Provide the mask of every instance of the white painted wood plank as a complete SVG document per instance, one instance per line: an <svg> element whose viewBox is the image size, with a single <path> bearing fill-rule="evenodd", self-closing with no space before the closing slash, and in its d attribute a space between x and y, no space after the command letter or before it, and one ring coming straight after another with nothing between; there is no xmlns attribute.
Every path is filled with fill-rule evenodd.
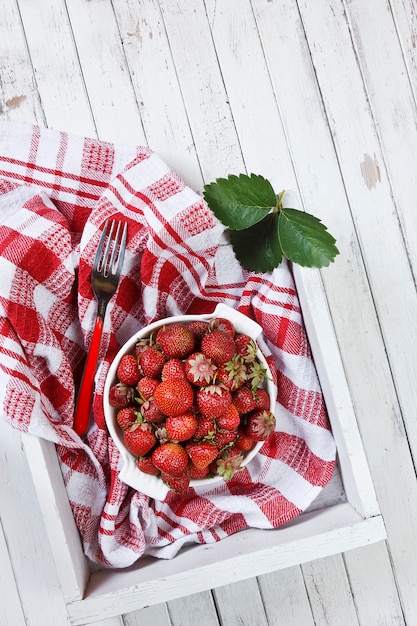
<svg viewBox="0 0 417 626"><path fill-rule="evenodd" d="M315 623L318 626L344 624L351 626L360 626L348 580L341 563L342 559L341 554L330 557L312 562L302 566L305 583L310 600Z"/></svg>
<svg viewBox="0 0 417 626"><path fill-rule="evenodd" d="M51 443L30 435L22 434L23 442L26 456L30 465L38 500L45 523L57 570L61 583L62 592L66 602L82 599L89 578L90 572L83 551L78 530L75 523L65 489L54 445Z"/></svg>
<svg viewBox="0 0 417 626"><path fill-rule="evenodd" d="M390 0L390 6L395 20L397 31L404 57L404 59L408 72L415 99L417 100L417 49L416 45L417 37L417 11L413 0Z"/></svg>
<svg viewBox="0 0 417 626"><path fill-rule="evenodd" d="M249 0L241 0L237 3L226 0L205 0L206 9L228 99L247 171L260 174L269 179L278 193L284 188L296 189L296 180L289 151L281 121L278 104L274 94L252 7Z"/></svg>
<svg viewBox="0 0 417 626"><path fill-rule="evenodd" d="M123 616L118 616L113 617L105 619L104 619L94 622L95 623L91 626L125 626L125 622Z"/></svg>
<svg viewBox="0 0 417 626"><path fill-rule="evenodd" d="M156 0L112 0L124 49L148 145L155 151L194 189L201 189L203 184L200 168L175 66L173 62L169 43L159 4Z"/></svg>
<svg viewBox="0 0 417 626"><path fill-rule="evenodd" d="M0 486L1 520L12 566L25 618L29 626L52 626L67 624L67 614L58 579L38 503L30 476L30 471L21 444L20 434L13 430L1 417L0 422Z"/></svg>
<svg viewBox="0 0 417 626"><path fill-rule="evenodd" d="M379 514L379 508L365 454L356 424L356 419L332 324L326 302L320 296L322 285L319 272L295 266L293 272L312 353L324 396L341 465L343 469L345 491L348 501L365 517Z"/></svg>
<svg viewBox="0 0 417 626"><path fill-rule="evenodd" d="M146 145L146 140L136 99L111 1L93 0L86 2L82 0L65 0L70 20L84 80L98 135L101 140L132 145Z"/></svg>
<svg viewBox="0 0 417 626"><path fill-rule="evenodd" d="M220 618L220 624L245 624L245 626L268 626L268 623L256 578L252 578L238 584L234 583L216 588L213 592Z"/></svg>
<svg viewBox="0 0 417 626"><path fill-rule="evenodd" d="M123 615L123 626L171 626L171 620L170 620L166 603L162 603L153 606L147 607L143 609Z"/></svg>
<svg viewBox="0 0 417 626"><path fill-rule="evenodd" d="M395 583L388 553L380 549L380 545L372 545L348 552L344 554L344 560L350 585L353 593L356 608L361 624L377 624L389 626L401 626L405 624L400 601L395 588ZM367 575L363 576L364 563L368 564L366 570Z"/></svg>
<svg viewBox="0 0 417 626"><path fill-rule="evenodd" d="M181 85L181 89L203 176L204 182L210 182L219 176L244 171L244 164L235 127L225 91L220 68L217 60L210 29L203 3L182 3L180 6L176 0L160 0L159 2L177 74Z"/></svg>
<svg viewBox="0 0 417 626"><path fill-rule="evenodd" d="M1 565L0 570L0 624L13 624L13 626L25 626L26 622L21 606L19 594L10 560L7 546L0 517L0 561Z"/></svg>
<svg viewBox="0 0 417 626"><path fill-rule="evenodd" d="M47 125L52 128L89 136L97 136L75 47L72 33L64 0L57 0L52 4L47 0L37 0L36 4L30 0L17 0L34 69L36 82L40 96Z"/></svg>
<svg viewBox="0 0 417 626"><path fill-rule="evenodd" d="M199 624L206 626L219 626L220 623L218 617L212 593L209 591L205 591L187 597L174 600L168 603L168 612L171 626L195 626Z"/></svg>
<svg viewBox="0 0 417 626"><path fill-rule="evenodd" d="M1 26L0 49L0 119L10 121L29 121L40 124L44 124L44 117L30 60L22 25L20 18L16 0L4 0L0 5L0 22Z"/></svg>
<svg viewBox="0 0 417 626"><path fill-rule="evenodd" d="M258 577L258 582L266 615L268 622L268 626L290 626L294 625L311 626L315 625L311 610L310 602L306 590L300 566L296 566L266 575Z"/></svg>

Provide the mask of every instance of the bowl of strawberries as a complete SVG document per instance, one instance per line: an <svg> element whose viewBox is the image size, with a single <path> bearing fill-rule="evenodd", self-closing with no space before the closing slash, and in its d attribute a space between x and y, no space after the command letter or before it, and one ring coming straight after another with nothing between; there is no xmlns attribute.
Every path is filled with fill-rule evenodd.
<svg viewBox="0 0 417 626"><path fill-rule="evenodd" d="M251 461L276 428L275 409L276 389L269 366L257 342L262 332L261 326L240 312L223 304L219 304L211 314L174 316L152 323L135 334L122 346L111 364L106 379L103 398L105 418L109 433L120 452L123 464L118 477L125 483L152 498L163 500L170 490L182 494L189 488L210 488L230 479Z"/></svg>

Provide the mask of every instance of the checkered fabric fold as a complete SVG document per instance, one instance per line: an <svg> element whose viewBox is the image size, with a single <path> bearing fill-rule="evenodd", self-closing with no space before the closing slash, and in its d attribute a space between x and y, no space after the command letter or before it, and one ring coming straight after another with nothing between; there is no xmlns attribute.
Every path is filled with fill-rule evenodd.
<svg viewBox="0 0 417 626"><path fill-rule="evenodd" d="M156 154L144 147L124 147L23 124L0 123L0 412L12 426L55 443L70 504L89 559L107 567L127 567L144 554L171 559L185 543L213 543L246 527L275 528L304 511L332 476L336 453L314 364L312 360L291 272L285 262L272 272L261 275L242 271L229 245L220 245L223 229L199 195L192 191ZM144 325L170 315L212 312L219 301L238 309L263 326L263 342L278 383L277 430L246 469L236 474L231 481L208 491L189 489L183 496L170 492L163 502L152 499L122 483L117 476L122 466L119 454L107 433L101 400L108 367L119 346ZM128 244L120 285L107 310L95 388L92 425L84 442L72 430L75 396L97 313L90 281L92 263L103 222L111 216L122 216L128 223Z"/></svg>

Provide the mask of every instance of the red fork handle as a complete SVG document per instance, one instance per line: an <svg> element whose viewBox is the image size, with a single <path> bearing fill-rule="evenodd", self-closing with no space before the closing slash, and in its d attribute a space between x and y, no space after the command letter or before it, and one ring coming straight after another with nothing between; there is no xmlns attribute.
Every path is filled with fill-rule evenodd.
<svg viewBox="0 0 417 626"><path fill-rule="evenodd" d="M89 423L92 403L95 373L96 373L99 351L103 327L103 321L101 317L97 317L93 332L90 348L85 365L75 411L74 425L74 429L77 434L81 436L86 433Z"/></svg>

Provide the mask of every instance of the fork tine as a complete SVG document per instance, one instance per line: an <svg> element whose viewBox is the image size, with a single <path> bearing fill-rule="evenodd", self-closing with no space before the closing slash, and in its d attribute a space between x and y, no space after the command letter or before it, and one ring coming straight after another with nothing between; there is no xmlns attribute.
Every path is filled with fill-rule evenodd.
<svg viewBox="0 0 417 626"><path fill-rule="evenodd" d="M123 223L116 220L111 221L107 220L104 227L99 243L94 264L94 269L106 278L111 274L118 275L121 273L124 257L127 235L127 223L124 223L122 232L120 233ZM117 223L116 230L114 229Z"/></svg>
<svg viewBox="0 0 417 626"><path fill-rule="evenodd" d="M116 275L120 275L123 264L126 246L127 234L127 223L125 222L124 224L120 242L118 249L117 265L112 267L113 270ZM117 232L118 236L119 231L119 227L122 225L119 221ZM113 255L112 260L114 263ZM115 247L114 251L117 248Z"/></svg>
<svg viewBox="0 0 417 626"><path fill-rule="evenodd" d="M99 270L102 272L104 277L107 277L109 273L109 268L111 267L111 263L109 263L109 255L112 250L112 258L113 258L115 247L116 249L117 232L116 234L116 238L113 237L114 224L114 220L110 222L110 228L107 239L107 242ZM113 242L113 248L111 247Z"/></svg>
<svg viewBox="0 0 417 626"><path fill-rule="evenodd" d="M97 271L101 271L102 266L102 262L105 257L107 253L107 249L109 245L109 242L107 245L105 254L103 256L103 251L104 245L106 241L107 233L109 223L109 219L105 223L99 242L94 260L93 269ZM111 230L110 233L111 235Z"/></svg>

